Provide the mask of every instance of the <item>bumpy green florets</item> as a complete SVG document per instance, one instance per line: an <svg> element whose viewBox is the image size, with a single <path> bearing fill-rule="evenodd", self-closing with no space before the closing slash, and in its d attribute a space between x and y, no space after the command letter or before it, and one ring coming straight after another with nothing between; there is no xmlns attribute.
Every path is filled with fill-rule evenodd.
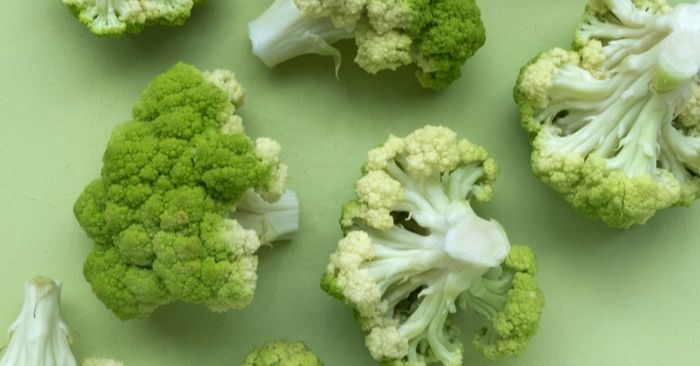
<svg viewBox="0 0 700 366"><path fill-rule="evenodd" d="M271 341L251 351L246 357L243 366L324 366L320 360L303 342L281 341Z"/></svg>
<svg viewBox="0 0 700 366"><path fill-rule="evenodd" d="M403 138L392 136L381 146L370 151L361 177L354 186L358 197L343 207L341 223L344 232L321 280L322 290L351 306L361 328L367 333L365 341L371 356L385 365L402 366L423 366L438 362L447 366L462 366L462 345L454 315L460 303L483 316L489 324L475 339L475 346L488 357L513 356L523 352L530 337L535 333L543 305L543 297L533 277L536 268L534 252L527 247L510 245L504 230L497 222L480 218L471 208L471 202L489 202L493 196L492 188L498 169L484 148L465 140L459 140L454 132L444 127L426 126Z"/></svg>
<svg viewBox="0 0 700 366"><path fill-rule="evenodd" d="M537 331L544 302L543 295L534 277L537 267L534 253L530 247L519 245L514 245L502 266L492 270L482 277L481 282L472 286L463 300L467 306L483 317L487 324L479 333L474 336L473 345L488 358L493 360L503 357L516 356L522 353L525 349L528 339L534 335Z"/></svg>
<svg viewBox="0 0 700 366"><path fill-rule="evenodd" d="M269 182L286 182L286 166L260 152L259 146L268 146L270 139L256 145L244 134L240 120L234 113L242 101L242 90L231 73L220 71L205 74L186 64L178 64L152 81L134 108L132 121L116 126L105 151L101 176L88 185L75 204L74 211L81 225L97 245L85 263L84 273L99 298L122 319L145 317L159 306L177 300L204 304L217 311L244 307L251 301L255 287L257 260L255 253L261 243L275 240L275 235L264 236L257 227L244 228L239 222L248 222L241 212L253 210L255 201L264 201L254 191L264 192L274 201L279 199L283 192L271 192L268 187L285 188ZM296 225L295 210L291 209L290 220ZM279 202L288 202L286 195Z"/></svg>
<svg viewBox="0 0 700 366"><path fill-rule="evenodd" d="M528 132L533 145L532 166L536 175L562 195L576 210L589 217L600 218L611 227L626 228L635 224L643 224L661 208L690 205L700 193L700 139L697 134L700 87L698 80L700 32L695 25L700 12L700 4L682 4L673 9L663 0L590 0L574 40L573 50L553 49L542 53L522 68L514 92L515 99L519 106L523 128Z"/></svg>
<svg viewBox="0 0 700 366"><path fill-rule="evenodd" d="M92 33L105 36L118 35L126 33L139 33L145 26L152 25L180 26L189 18L192 7L197 4L204 2L206 0L63 0L69 9Z"/></svg>

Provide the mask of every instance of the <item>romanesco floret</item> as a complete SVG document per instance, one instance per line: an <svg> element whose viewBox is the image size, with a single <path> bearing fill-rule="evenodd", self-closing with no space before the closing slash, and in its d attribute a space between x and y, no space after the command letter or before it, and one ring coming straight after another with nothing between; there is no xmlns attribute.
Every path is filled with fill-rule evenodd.
<svg viewBox="0 0 700 366"><path fill-rule="evenodd" d="M357 199L344 206L341 221L345 236L340 240L320 284L326 292L352 307L362 328L367 334L365 342L372 357L388 366L423 366L434 363L452 366L462 366L463 352L455 315L460 310L473 313L481 329L473 338L474 347L490 359L518 355L524 351L529 339L537 330L544 299L535 279L536 265L534 253L528 246L511 245L504 230L496 221L482 219L472 210L471 203L489 202L493 195L492 187L498 168L485 149L466 140L458 140L454 132L444 127L426 126L401 139L392 135L385 144L369 152L363 176L356 184Z"/></svg>
<svg viewBox="0 0 700 366"><path fill-rule="evenodd" d="M138 33L146 26L155 24L160 25L176 26L181 25L190 17L191 10L194 5L204 2L206 0L63 0L71 12L93 33L99 35L120 35L126 33Z"/></svg>
<svg viewBox="0 0 700 366"><path fill-rule="evenodd" d="M700 120L700 83L698 76L700 65L700 3L679 5L672 9L664 0L590 0L575 38L573 50L554 49L543 52L522 69L514 91L515 99L519 106L523 127L530 135L533 147L532 162L533 171L578 211L587 216L601 219L611 227L627 228L635 224L643 224L660 209L672 206L689 205L697 198L700 181L700 139L697 127Z"/></svg>
<svg viewBox="0 0 700 366"><path fill-rule="evenodd" d="M220 70L208 74L181 62L150 83L133 110L133 120L115 127L104 154L101 176L88 185L75 203L74 210L80 224L96 244L85 263L84 274L98 298L121 319L146 317L158 307L177 300L205 304L215 312L243 308L251 302L256 285L257 251L261 245L283 238L298 229L298 203L294 192L286 190L287 168L280 160L281 147L271 139L262 138L253 143L244 133L241 118L234 113L242 102L243 92L232 73Z"/></svg>
<svg viewBox="0 0 700 366"><path fill-rule="evenodd" d="M42 366L46 365L65 366L76 366L77 362L70 349L70 341L69 331L60 314L60 301L61 283L45 277L37 277L25 283L24 294L24 303L17 319L9 328L10 335L9 342L0 358L0 366Z"/></svg>
<svg viewBox="0 0 700 366"><path fill-rule="evenodd" d="M297 341L271 341L251 351L246 357L243 366L324 366L320 360L303 342Z"/></svg>
<svg viewBox="0 0 700 366"><path fill-rule="evenodd" d="M341 58L340 52L331 45L340 40L354 38L357 45L356 63L371 75L383 70L394 70L402 66L414 63L417 67L416 76L423 87L434 89L442 89L461 76L461 66L485 43L485 32L480 17L480 11L474 0L276 0L268 10L257 19L249 24L249 33L253 46L253 52L269 67L304 54L318 54L334 57L337 72Z"/></svg>

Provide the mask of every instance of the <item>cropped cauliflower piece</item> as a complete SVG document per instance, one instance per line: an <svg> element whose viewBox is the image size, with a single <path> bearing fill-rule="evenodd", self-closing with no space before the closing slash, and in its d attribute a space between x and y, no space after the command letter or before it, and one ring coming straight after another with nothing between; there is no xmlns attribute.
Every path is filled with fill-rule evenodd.
<svg viewBox="0 0 700 366"><path fill-rule="evenodd" d="M297 341L271 341L251 351L246 357L243 366L324 366L320 360L303 342Z"/></svg>
<svg viewBox="0 0 700 366"><path fill-rule="evenodd" d="M673 206L688 206L697 198L700 181L700 138L698 134L700 82L698 71L700 67L700 3L678 5L673 9L662 0L590 0L575 38L573 50L554 49L543 52L522 69L514 91L515 99L519 106L523 127L530 135L533 148L532 167L536 175L560 194L579 212L591 218L600 218L611 227L626 228L636 224L644 224L657 210Z"/></svg>
<svg viewBox="0 0 700 366"><path fill-rule="evenodd" d="M422 87L441 90L460 77L462 65L485 43L485 32L480 16L480 11L474 0L276 0L266 12L248 25L254 53L269 67L304 54L319 54L333 57L338 71L341 59L340 52L331 45L343 39L355 39L357 47L356 64L372 75L383 70L395 70L403 65L416 64L416 76Z"/></svg>
<svg viewBox="0 0 700 366"><path fill-rule="evenodd" d="M121 362L116 360L110 359L89 358L84 360L82 366L126 366Z"/></svg>
<svg viewBox="0 0 700 366"><path fill-rule="evenodd" d="M385 144L369 152L363 176L356 184L357 198L344 206L340 223L345 234L332 254L321 284L324 290L353 308L360 326L367 334L365 341L371 356L385 365L423 366L435 363L451 366L462 366L463 352L455 316L459 310L471 312L483 327L473 338L473 346L490 359L518 355L524 351L530 337L536 332L544 302L543 295L535 280L536 264L534 253L528 246L511 245L504 230L496 221L482 219L472 209L471 202L483 203L490 201L493 195L492 185L499 170L485 149L466 140L458 140L454 132L444 127L426 126L401 139L392 135Z"/></svg>
<svg viewBox="0 0 700 366"><path fill-rule="evenodd" d="M62 0L68 8L92 33L103 36L120 35L126 33L138 33L146 26L155 24L159 25L176 26L182 25L190 16L191 10L194 5L205 2L205 0Z"/></svg>
<svg viewBox="0 0 700 366"><path fill-rule="evenodd" d="M220 70L210 73L202 72L181 62L152 81L134 108L133 120L115 127L104 154L101 176L88 185L75 203L74 212L80 224L96 243L84 266L84 274L98 298L121 319L144 318L160 306L177 300L206 305L215 312L243 308L251 302L256 285L257 251L260 246L286 237L298 229L298 203L295 193L286 189L287 167L280 160L281 148L273 140L262 138L253 143L245 133L235 108L242 103L243 91L232 73Z"/></svg>

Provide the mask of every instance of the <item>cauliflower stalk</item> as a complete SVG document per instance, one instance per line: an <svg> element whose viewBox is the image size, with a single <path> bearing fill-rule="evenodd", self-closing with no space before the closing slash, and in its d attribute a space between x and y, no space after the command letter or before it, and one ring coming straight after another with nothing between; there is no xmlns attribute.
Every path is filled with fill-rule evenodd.
<svg viewBox="0 0 700 366"><path fill-rule="evenodd" d="M533 172L558 192L578 211L592 218L600 218L611 227L625 228L644 223L660 209L672 206L690 205L698 195L700 164L700 83L698 77L700 66L700 3L678 5L673 9L663 1L590 0L575 38L573 51L556 48L542 53L522 69L514 93L521 114L523 127L530 135L533 147L532 160Z"/></svg>
<svg viewBox="0 0 700 366"><path fill-rule="evenodd" d="M495 221L481 218L472 209L471 202L489 202L493 196L492 186L497 174L497 166L484 149L466 140L458 140L454 132L444 127L425 126L404 138L391 136L385 144L369 152L363 175L356 184L357 199L344 206L341 221L345 235L332 255L322 282L322 288L331 295L342 300L355 310L360 326L367 332L366 345L375 359L388 365L420 366L438 362L450 366L462 365L463 353L455 314L460 310L472 312L483 326L473 339L474 346L490 359L517 355L525 350L528 340L536 331L544 302L542 294L534 278L536 263L533 251L527 246L511 245L503 228Z"/></svg>
<svg viewBox="0 0 700 366"><path fill-rule="evenodd" d="M76 360L70 349L70 340L69 331L60 314L60 300L61 284L45 277L37 277L27 282L24 287L24 303L17 319L9 328L10 340L0 359L0 366L43 366L47 365L64 366L77 366Z"/></svg>
<svg viewBox="0 0 700 366"><path fill-rule="evenodd" d="M121 319L144 318L160 306L178 300L206 305L215 312L243 308L252 301L256 283L257 251L260 246L284 238L298 229L298 202L294 192L286 190L287 168L280 160L281 148L275 141L264 137L252 142L244 132L241 118L234 113L243 101L243 90L233 74L227 71L202 72L181 62L152 81L134 108L133 120L115 127L104 154L101 176L88 185L75 203L74 212L80 224L96 244L84 264L84 274L98 298Z"/></svg>
<svg viewBox="0 0 700 366"><path fill-rule="evenodd" d="M25 290L24 303L17 319L9 328L9 344L5 347L0 348L0 366L76 366L77 362L72 353L70 347L71 339L67 325L63 321L60 311L60 297L62 284L47 277L37 277L25 283ZM121 362L109 359L88 358L83 361L83 366L125 366Z"/></svg>
<svg viewBox="0 0 700 366"><path fill-rule="evenodd" d="M416 76L422 86L431 89L442 89L461 76L461 66L485 43L485 34L478 7L473 0L284 0L277 0L258 18L249 24L249 33L253 46L253 52L269 67L304 54L318 54L334 57L337 74L341 59L340 52L331 45L340 40L354 38L357 45L356 63L371 75L383 70L394 70L402 66L415 63L417 67Z"/></svg>
<svg viewBox="0 0 700 366"><path fill-rule="evenodd" d="M194 5L204 2L204 0L62 0L71 12L93 33L99 35L118 35L126 33L139 33L145 26L153 24L175 26L182 25L190 16L191 10Z"/></svg>
<svg viewBox="0 0 700 366"><path fill-rule="evenodd" d="M303 342L297 341L271 341L247 353L243 366L324 366L320 360Z"/></svg>

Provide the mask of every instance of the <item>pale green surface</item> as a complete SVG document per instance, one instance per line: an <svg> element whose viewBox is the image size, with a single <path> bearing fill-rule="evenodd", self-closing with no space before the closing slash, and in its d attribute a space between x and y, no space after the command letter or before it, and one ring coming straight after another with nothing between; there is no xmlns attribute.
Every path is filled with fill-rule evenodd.
<svg viewBox="0 0 700 366"><path fill-rule="evenodd" d="M700 285L700 225L700 208L664 210L646 225L623 232L577 216L555 193L535 179L529 168L529 146L520 127L510 92L520 66L544 48L568 45L583 5L583 0L480 0L488 42L464 68L464 76L445 92L436 94L421 90L409 70L370 77L346 58L339 82L334 79L331 60L310 56L268 70L250 54L245 25L272 2L214 0L194 10L194 17L182 28L151 28L139 35L107 40L93 36L56 0L4 0L0 1L0 287L0 328L11 324L20 308L24 280L41 273L64 281L63 314L74 333L76 355L119 357L131 365L239 365L246 351L271 338L303 339L331 366L374 365L364 348L362 336L348 309L319 290L318 279L340 235L336 220L341 204L350 197L367 150L385 139L390 132L403 135L427 123L444 124L489 149L502 167L494 201L479 212L499 219L514 242L530 243L538 253L541 283L547 302L540 332L521 359L497 363L504 365L568 366L573 365L700 365ZM99 173L101 155L113 124L129 119L131 108L148 81L180 59L206 69L220 67L234 70L248 91L246 104L241 113L251 135L273 137L282 144L295 188L303 204L302 229L292 242L262 250L259 287L254 303L247 310L219 315L197 306L177 304L161 308L149 320L122 322L112 315L92 294L81 273L82 261L92 246L72 216L72 203L84 186ZM491 364L473 355L464 362L469 365ZM343 46L345 56L352 56L352 45Z"/></svg>

